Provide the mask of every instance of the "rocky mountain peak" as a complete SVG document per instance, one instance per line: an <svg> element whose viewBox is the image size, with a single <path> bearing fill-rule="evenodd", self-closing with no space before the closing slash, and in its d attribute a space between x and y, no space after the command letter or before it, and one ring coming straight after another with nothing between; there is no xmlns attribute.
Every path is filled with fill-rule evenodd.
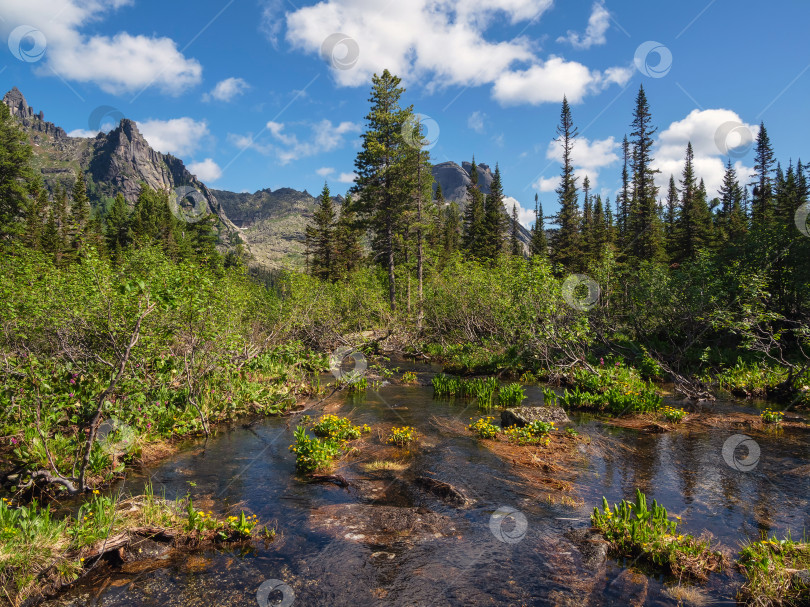
<svg viewBox="0 0 810 607"><path fill-rule="evenodd" d="M36 115L33 108L29 106L22 92L15 86L5 94L2 101L9 108L11 115L17 117L25 128L37 133L41 133L59 139L67 138L67 135L63 129L51 123L44 120L44 113L41 111Z"/></svg>

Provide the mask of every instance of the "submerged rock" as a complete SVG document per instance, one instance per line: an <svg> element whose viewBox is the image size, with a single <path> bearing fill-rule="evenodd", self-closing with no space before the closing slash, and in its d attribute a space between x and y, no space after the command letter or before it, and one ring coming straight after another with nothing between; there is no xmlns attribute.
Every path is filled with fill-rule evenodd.
<svg viewBox="0 0 810 607"><path fill-rule="evenodd" d="M415 479L415 484L425 490L429 492L444 502L457 507L462 508L466 507L469 503L469 499L459 490L448 483L429 477L421 476Z"/></svg>
<svg viewBox="0 0 810 607"><path fill-rule="evenodd" d="M590 528L581 528L577 529L571 529L565 533L566 538L570 540L580 552L583 566L592 571L597 571L603 568L606 563L608 552L608 542L604 540L601 534Z"/></svg>
<svg viewBox="0 0 810 607"><path fill-rule="evenodd" d="M375 546L387 546L405 541L410 543L434 539L455 534L456 530L453 522L448 516L432 512L424 508L413 508L369 505L365 504L338 504L315 508L309 517L313 527L326 531L336 537Z"/></svg>
<svg viewBox="0 0 810 607"><path fill-rule="evenodd" d="M565 412L561 407L549 406L538 406L536 407L521 407L503 410L501 413L501 427L506 427L515 425L519 426L523 426L534 421L538 421L560 423L568 423L570 420Z"/></svg>
<svg viewBox="0 0 810 607"><path fill-rule="evenodd" d="M610 584L606 590L605 595L610 598L620 597L623 604L632 607L643 607L647 598L649 581L647 577L640 573L626 569Z"/></svg>

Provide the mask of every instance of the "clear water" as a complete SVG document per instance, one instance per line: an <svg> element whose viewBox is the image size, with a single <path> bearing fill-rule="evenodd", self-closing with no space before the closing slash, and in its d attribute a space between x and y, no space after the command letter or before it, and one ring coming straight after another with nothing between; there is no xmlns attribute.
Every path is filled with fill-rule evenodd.
<svg viewBox="0 0 810 607"><path fill-rule="evenodd" d="M641 586L626 583L625 564L608 559L607 566L593 571L584 565L578 548L563 534L571 527L588 527L590 513L605 495L611 503L633 496L637 487L683 518L686 533L711 532L720 543L736 550L745 538L759 538L762 532L801 536L809 522L810 447L806 429L786 429L777 433L753 435L761 451L755 469L743 473L724 462L723 445L730 436L745 432L731 429L650 434L612 428L584 417L575 421L582 436L609 437L615 448L592 453L577 466L574 494L584 499L584 507L551 505L513 473L512 467L467 436L452 436L433 423L434 418L467 420L478 413L475 405L434 401L429 387L387 386L360 399L346 397L340 412L361 424L390 423L417 427L421 446L407 457L415 474L428 474L453 484L473 500L472 506L460 510L400 483L376 479L376 498L328 484L307 484L295 479L293 454L288 451L297 417L261 420L248 427L236 426L206 443L197 442L169 461L127 481L124 492L138 493L147 478L170 498L188 493L217 512L237 503L263 520L278 522L279 539L241 554L218 551L177 554L153 563L137 574L100 570L49 604L122 606L303 605L345 606L386 605L678 605L663 591L674 581L653 575ZM426 507L449 518L449 531L376 544L339 525L329 529L317 521L351 503L367 508ZM715 575L701 588L713 604L733 604L740 575L731 571ZM284 604L278 592L260 604L256 593L264 580L280 580L289 587ZM518 514L501 521L506 537L492 531L493 513L503 507L515 508L525 519L525 535ZM750 404L719 402L711 406L720 411L754 410ZM341 472L350 479L367 476L359 462ZM529 402L541 400L540 388L528 389ZM501 541L511 534L519 541Z"/></svg>

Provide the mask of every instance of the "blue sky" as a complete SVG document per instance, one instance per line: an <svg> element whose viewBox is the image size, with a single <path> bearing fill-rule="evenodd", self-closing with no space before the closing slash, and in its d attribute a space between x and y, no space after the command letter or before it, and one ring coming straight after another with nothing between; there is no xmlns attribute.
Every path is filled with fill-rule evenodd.
<svg viewBox="0 0 810 607"><path fill-rule="evenodd" d="M176 154L211 187L240 191L287 187L318 192L326 178L335 193L349 188L369 93L370 75L387 67L402 77L407 91L403 100L425 116L434 162L476 160L501 166L506 194L522 205L521 221L529 225L535 192L539 192L547 215L557 210L553 190L559 169L553 141L562 95L567 94L582 137L573 154L581 176L588 175L598 191L613 198L619 181L619 143L629 127L635 93L644 84L659 133L656 155L662 183L680 172L686 141L693 141L698 171L714 194L729 150L741 174L750 174L753 154L745 148L763 120L780 161L810 160L808 106L810 95L810 4L803 0L684 0L677 2L526 0L491 0L484 5L446 0L324 0L318 3L293 0L156 1L152 0L0 0L0 34L8 43L0 55L2 89L18 86L34 108L72 134L89 136L122 115L137 121L150 143L162 152ZM99 124L90 119L101 105L113 108Z"/></svg>

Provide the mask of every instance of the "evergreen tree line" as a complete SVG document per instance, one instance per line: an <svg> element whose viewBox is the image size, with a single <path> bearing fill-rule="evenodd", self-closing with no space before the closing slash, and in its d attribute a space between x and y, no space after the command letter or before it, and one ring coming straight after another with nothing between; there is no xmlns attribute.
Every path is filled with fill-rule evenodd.
<svg viewBox="0 0 810 607"><path fill-rule="evenodd" d="M684 168L680 176L671 175L665 192L658 191L653 151L655 128L644 88L638 90L629 131L622 141L621 187L614 201L592 192L588 176L579 183L574 162L578 133L568 101L564 97L556 133L562 152L560 183L556 190L558 213L544 218L541 200L535 195L535 222L527 248L519 241L517 208L513 206L511 223L505 210L502 177L497 163L488 196L481 191L476 162L472 159L463 218L457 204L445 202L440 185L433 192L429 153L423 147L421 126L414 121L413 106L402 107L400 79L386 71L380 76L374 75L362 149L354 162L358 177L345 203L336 211L326 184L307 237L308 268L311 274L330 281L347 277L359 263L378 264L387 274L391 307L397 306L397 282L406 280L410 302L410 275L417 277L420 297L425 264L438 270L454 255L485 262L507 255L547 258L559 275L586 271L609 255L629 270L649 261L676 267L711 252L731 258L753 255L774 268L774 290L786 298L801 287L801 262L797 248L782 253L774 249L782 232L800 237L794 226L794 212L808 200L808 165L790 162L786 171L777 163L764 123L757 134L753 175L738 175L729 157L720 191L712 198L696 172L691 141L686 147ZM545 219L550 219L556 228L547 232ZM368 243L368 256L364 256L364 243Z"/></svg>

